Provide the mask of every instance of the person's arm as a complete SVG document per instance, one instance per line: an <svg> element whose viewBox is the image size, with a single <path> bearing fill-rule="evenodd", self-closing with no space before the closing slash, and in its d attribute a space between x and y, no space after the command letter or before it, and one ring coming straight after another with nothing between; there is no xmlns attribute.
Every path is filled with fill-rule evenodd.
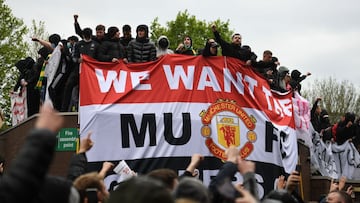
<svg viewBox="0 0 360 203"><path fill-rule="evenodd" d="M304 202L301 197L301 196L297 194L296 189L298 186L301 180L300 173L297 171L293 171L288 178L287 182L286 183L286 189L288 192L290 194L295 198L297 199L299 203L303 203Z"/></svg>
<svg viewBox="0 0 360 203"><path fill-rule="evenodd" d="M90 137L92 133L90 131L87 136L80 140L80 145L78 153L72 156L68 170L67 180L68 179L74 181L75 179L86 172L87 163L87 159L86 152L90 150L92 148L93 144L93 142Z"/></svg>
<svg viewBox="0 0 360 203"><path fill-rule="evenodd" d="M226 150L227 161L224 164L220 169L218 173L211 181L209 185L209 189L210 191L213 195L213 201L211 202L222 202L225 198L220 192L218 188L219 188L222 183L227 179L230 181L234 176L238 170L237 163L238 150L234 147L231 147Z"/></svg>
<svg viewBox="0 0 360 203"><path fill-rule="evenodd" d="M47 48L52 52L54 49L49 41L44 41L46 40L39 39L36 37L32 37L32 41L37 42L38 42L43 46Z"/></svg>
<svg viewBox="0 0 360 203"><path fill-rule="evenodd" d="M157 53L156 48L154 44L152 44L150 51L150 61L153 61L157 59L156 54L157 56Z"/></svg>
<svg viewBox="0 0 360 203"><path fill-rule="evenodd" d="M75 14L74 17L74 23L75 33L83 39L83 33L81 28L78 22L78 15Z"/></svg>
<svg viewBox="0 0 360 203"><path fill-rule="evenodd" d="M217 30L215 25L212 25L212 29L215 39L215 41L219 43L222 49L222 50L227 49L229 49L227 48L231 45L229 43L222 39L218 31Z"/></svg>
<svg viewBox="0 0 360 203"><path fill-rule="evenodd" d="M25 142L23 146L7 171L3 176L0 182L0 202L5 203L13 203L32 202L32 201L40 190L44 181L45 177L54 155L54 151L56 143L56 135L63 122L63 118L56 113L49 104L45 103L42 107L38 118L35 124L35 127L26 138ZM20 190L22 194L18 194Z"/></svg>
<svg viewBox="0 0 360 203"><path fill-rule="evenodd" d="M103 162L103 165L99 173L99 176L103 179L104 179L108 171L110 171L113 167L114 169L114 164L110 162Z"/></svg>
<svg viewBox="0 0 360 203"><path fill-rule="evenodd" d="M255 163L251 161L249 161L243 160L239 155L238 158L237 164L239 172L242 174L243 178L243 187L246 189L257 199L257 189L255 175Z"/></svg>
<svg viewBox="0 0 360 203"><path fill-rule="evenodd" d="M178 178L187 177L193 177L197 174L193 174L195 173L195 169L198 167L202 160L204 160L204 157L200 154L195 153L195 154L192 155L190 164L187 166L186 171Z"/></svg>
<svg viewBox="0 0 360 203"><path fill-rule="evenodd" d="M129 63L133 62L133 47L134 49L133 41L130 41L126 50L127 52L127 62Z"/></svg>

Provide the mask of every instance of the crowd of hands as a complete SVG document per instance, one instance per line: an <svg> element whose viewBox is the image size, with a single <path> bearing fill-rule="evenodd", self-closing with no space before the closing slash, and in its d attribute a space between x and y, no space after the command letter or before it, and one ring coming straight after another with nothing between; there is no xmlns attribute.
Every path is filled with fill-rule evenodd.
<svg viewBox="0 0 360 203"><path fill-rule="evenodd" d="M35 129L46 129L56 133L62 126L64 118L55 111L49 104L45 103L41 108L39 116L35 124ZM240 157L239 150L234 146L230 146L225 152L227 158L225 163L229 162L237 166L237 171L243 176L246 174L251 173L255 175L255 163L251 161L245 160ZM287 181L284 175L279 176L276 185L276 190L284 190L291 194L296 191L301 181L300 171L294 171L288 176ZM260 202L259 197L241 184L234 184L234 187L240 195L234 199L234 202L239 203L253 203ZM346 184L346 177L341 177L338 182L332 180L330 186L329 193L324 199L324 201L331 202L331 195L338 191L345 191L349 195L353 194L353 187L351 186L345 188ZM194 178L196 176L198 171L196 170L204 159L203 155L196 153L192 155L191 160L186 169L187 172L191 173ZM78 154L87 152L95 145L91 137L91 131L86 136L82 137L79 146ZM116 166L111 162L106 161L102 163L102 167L98 174L103 180L108 173ZM109 193L104 187L103 194L103 198L105 199L109 197ZM0 166L0 171L4 170L2 163ZM136 172L132 171L133 176L137 176Z"/></svg>

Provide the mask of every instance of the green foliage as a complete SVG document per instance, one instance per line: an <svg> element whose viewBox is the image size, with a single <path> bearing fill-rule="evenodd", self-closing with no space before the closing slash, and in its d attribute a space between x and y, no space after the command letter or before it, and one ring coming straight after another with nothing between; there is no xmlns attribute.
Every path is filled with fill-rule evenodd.
<svg viewBox="0 0 360 203"><path fill-rule="evenodd" d="M6 120L8 125L10 124L10 104L9 93L16 83L18 72L14 64L19 60L26 57L27 44L24 40L24 37L27 32L27 29L22 20L17 18L12 15L12 11L8 6L4 4L4 0L0 0L0 62L0 81L2 81L0 87L0 107L3 111Z"/></svg>
<svg viewBox="0 0 360 203"><path fill-rule="evenodd" d="M303 91L303 96L309 100L312 104L318 97L322 98L321 103L321 107L326 110L329 114L330 120L333 123L337 121L341 115L347 112L352 112L358 114L360 113L360 93L354 84L346 80L342 81L337 81L336 78L330 77L324 80L315 80L313 84L311 85L311 89L307 89Z"/></svg>
<svg viewBox="0 0 360 203"><path fill-rule="evenodd" d="M211 30L211 25L215 24L223 39L229 39L233 31L229 29L229 21L223 22L219 19L213 22L207 22L199 20L193 15L190 15L186 10L183 12L179 12L175 20L170 21L166 23L166 27L161 26L158 21L158 17L154 19L150 26L151 32L151 41L152 39L155 43L161 35L167 36L170 42L170 49L175 50L179 43L182 43L185 35L188 35L192 38L194 50L200 49L204 47L207 39L214 38L214 36Z"/></svg>
<svg viewBox="0 0 360 203"><path fill-rule="evenodd" d="M39 39L48 39L49 35L45 30L45 22L41 21L40 20L37 24L34 19L33 21L32 19L32 26L29 31L29 36L33 37L37 37ZM29 51L28 56L32 57L35 61L36 58L38 58L38 51L42 46L40 43L31 41L29 44Z"/></svg>

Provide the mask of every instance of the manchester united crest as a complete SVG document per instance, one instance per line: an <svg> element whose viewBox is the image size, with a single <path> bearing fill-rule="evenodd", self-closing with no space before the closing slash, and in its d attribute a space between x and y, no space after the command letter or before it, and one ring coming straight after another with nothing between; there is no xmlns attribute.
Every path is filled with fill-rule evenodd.
<svg viewBox="0 0 360 203"><path fill-rule="evenodd" d="M252 152L254 148L253 144L256 140L257 134L254 132L256 121L255 117L251 115L249 116L241 107L237 105L235 101L231 100L227 100L219 99L215 103L211 104L207 110L203 110L200 114L203 127L202 125L201 132L202 136L206 138L205 142L211 153L215 156L226 161L225 150L231 146L241 147L241 139L240 122L243 122L246 128L246 129L241 132L247 132L246 137L247 139L243 145L240 150L240 156L243 158L247 157ZM217 132L213 133L210 126L212 123L216 125L216 131Z"/></svg>

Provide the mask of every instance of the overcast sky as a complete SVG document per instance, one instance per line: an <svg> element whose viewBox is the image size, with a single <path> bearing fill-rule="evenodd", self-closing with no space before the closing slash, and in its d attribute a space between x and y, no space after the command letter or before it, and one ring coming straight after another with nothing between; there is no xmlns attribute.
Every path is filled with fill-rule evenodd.
<svg viewBox="0 0 360 203"><path fill-rule="evenodd" d="M46 29L49 34L58 33L64 38L75 34L73 24L73 14L79 14L79 22L82 27L94 27L100 23L106 26L116 26L120 28L125 24L131 25L134 31L136 26L140 24L149 24L155 17L159 17L159 21L163 26L167 21L174 20L178 12L188 10L189 15L195 15L198 20L213 21L217 19L230 22L230 28L243 35L243 44L250 45L261 60L263 50L272 50L274 56L278 57L282 65L299 70L303 73L309 72L313 73L303 85L304 89L308 83L316 78L321 79L332 76L342 80L349 80L360 89L360 0L267 0L253 0L249 1L233 0L144 0L123 1L107 0L99 1L87 0L67 1L31 0L27 1L21 0L5 0L5 4L9 5L15 17L22 18L30 28L32 19L45 22Z"/></svg>

